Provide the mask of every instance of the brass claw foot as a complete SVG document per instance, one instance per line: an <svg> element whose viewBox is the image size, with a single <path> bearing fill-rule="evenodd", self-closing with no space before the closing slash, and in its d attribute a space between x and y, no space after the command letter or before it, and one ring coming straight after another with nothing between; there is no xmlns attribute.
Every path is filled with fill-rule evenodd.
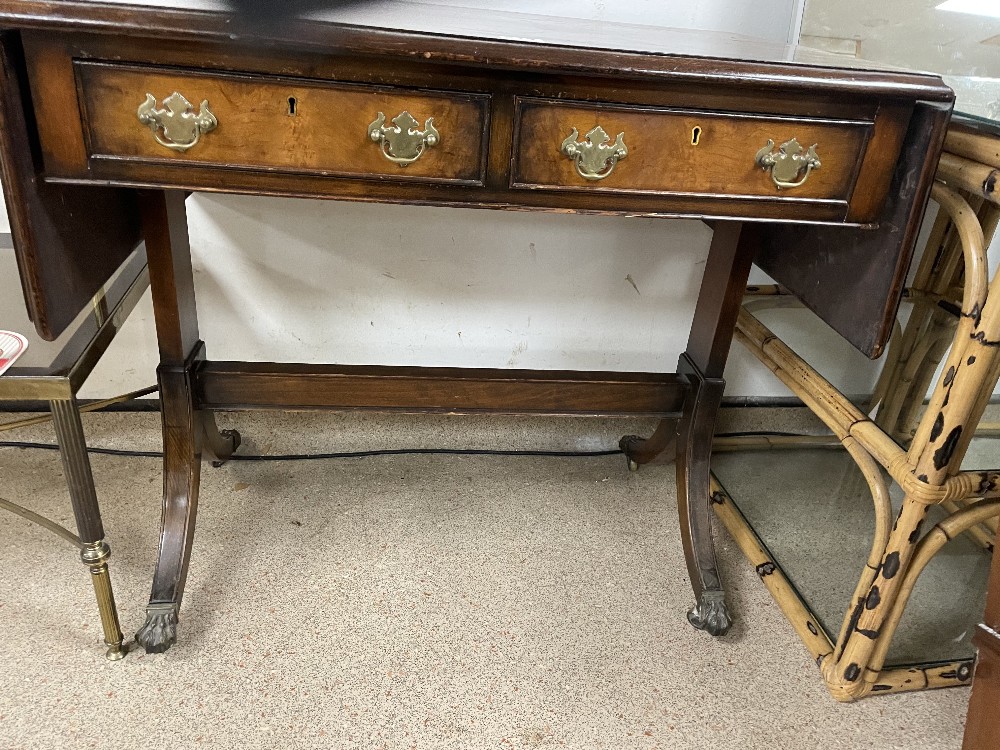
<svg viewBox="0 0 1000 750"><path fill-rule="evenodd" d="M638 471L640 464L633 458L632 453L634 449L646 440L638 435L626 435L621 438L619 442L619 448L624 453L629 471L634 472Z"/></svg>
<svg viewBox="0 0 1000 750"><path fill-rule="evenodd" d="M176 628L178 619L176 606L172 604L160 605L155 604L147 606L147 618L145 623L136 634L136 642L144 648L147 653L162 653L168 650L176 641Z"/></svg>
<svg viewBox="0 0 1000 750"><path fill-rule="evenodd" d="M236 429L225 429L218 431L221 437L225 446L215 459L211 461L212 468L220 468L227 462L229 457L241 446L241 435Z"/></svg>
<svg viewBox="0 0 1000 750"><path fill-rule="evenodd" d="M725 634L733 623L725 601L725 592L720 590L706 590L701 593L698 603L687 613L687 618L690 624L697 629L706 631L713 636L720 636Z"/></svg>

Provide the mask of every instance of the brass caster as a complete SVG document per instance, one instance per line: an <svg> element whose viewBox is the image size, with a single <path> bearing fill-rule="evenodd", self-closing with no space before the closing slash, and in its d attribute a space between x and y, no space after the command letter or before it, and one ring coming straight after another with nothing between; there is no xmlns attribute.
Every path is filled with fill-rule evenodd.
<svg viewBox="0 0 1000 750"><path fill-rule="evenodd" d="M226 464L231 454L236 452L240 446L242 441L240 433L234 429L225 429L220 431L221 436L231 444L226 458L218 458L211 461L210 463L213 468L220 468Z"/></svg>
<svg viewBox="0 0 1000 750"><path fill-rule="evenodd" d="M634 451L640 447L645 441L645 439L635 435L625 435L619 441L619 448L624 454L627 463L628 471L633 472L638 471L640 465L633 457Z"/></svg>
<svg viewBox="0 0 1000 750"><path fill-rule="evenodd" d="M106 652L106 659L111 662L120 661L127 655L127 648L122 644L110 645Z"/></svg>

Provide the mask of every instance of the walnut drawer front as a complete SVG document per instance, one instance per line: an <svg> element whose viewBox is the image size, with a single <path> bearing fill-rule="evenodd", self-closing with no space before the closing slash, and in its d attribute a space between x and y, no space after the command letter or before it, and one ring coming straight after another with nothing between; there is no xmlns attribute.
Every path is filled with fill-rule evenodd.
<svg viewBox="0 0 1000 750"><path fill-rule="evenodd" d="M583 103L568 103L530 98L518 99L511 183L512 188L698 195L783 200L849 201L873 126L872 122L641 107ZM756 155L771 140L775 154L782 144L795 138L804 150L815 144L821 166L811 170L803 183L795 187L778 187L769 171L757 164ZM628 154L615 164L598 159L602 172L590 171L590 179L581 174L575 161L562 150L564 141L576 128L580 145L589 149L585 136L598 125L606 132L609 150L620 132ZM591 138L592 142L604 137L600 132Z"/></svg>
<svg viewBox="0 0 1000 750"><path fill-rule="evenodd" d="M89 158L205 166L389 180L453 183L480 186L484 183L488 137L489 96L283 78L192 72L142 66L77 61L75 65ZM183 122L172 132L140 120L139 109L148 100L148 106L160 111L156 122L180 120L181 110L206 122L194 143L182 149L173 141L184 128ZM376 142L370 132L381 112L384 116L384 128L435 134L422 145ZM407 112L414 119L391 121ZM190 128L183 136L184 144L192 141ZM184 98L170 100L175 92Z"/></svg>

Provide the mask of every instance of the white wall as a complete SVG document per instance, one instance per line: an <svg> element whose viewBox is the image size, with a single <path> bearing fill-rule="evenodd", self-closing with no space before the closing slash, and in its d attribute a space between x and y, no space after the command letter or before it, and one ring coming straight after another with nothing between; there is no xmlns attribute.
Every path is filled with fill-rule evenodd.
<svg viewBox="0 0 1000 750"><path fill-rule="evenodd" d="M202 332L213 358L417 365L671 371L685 343L711 233L700 222L449 209L202 195L188 201L196 262L196 286L202 300ZM783 391L766 374L741 367L734 375L731 394L769 394ZM858 360L845 373L864 371L864 359L845 346L838 364ZM152 364L153 346L142 349Z"/></svg>
<svg viewBox="0 0 1000 750"><path fill-rule="evenodd" d="M382 15L378 23L393 25L400 15L397 6L405 4L418 6L418 10L408 14L407 22L430 30L448 33L450 23L454 28L453 33L462 33L470 16L465 10L496 11L564 19L566 28L563 33L569 34L580 24L573 21L590 21L724 32L781 43L793 43L797 41L804 0L757 0L753 5L737 0L710 0L706 2L678 2L674 0L620 0L616 3L605 0L509 0L501 4L493 0L423 0L408 3L404 0L372 0L362 4L321 12L325 16L335 15L363 23L375 13ZM449 17L437 14L426 6L441 6L459 10ZM522 31L531 37L530 20Z"/></svg>

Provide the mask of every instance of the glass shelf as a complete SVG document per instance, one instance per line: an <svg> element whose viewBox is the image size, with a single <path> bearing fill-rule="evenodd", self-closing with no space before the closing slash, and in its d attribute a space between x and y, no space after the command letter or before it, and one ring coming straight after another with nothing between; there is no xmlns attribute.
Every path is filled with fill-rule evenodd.
<svg viewBox="0 0 1000 750"><path fill-rule="evenodd" d="M851 458L841 448L811 448L804 449L719 453L712 457L713 471L832 639L836 639L871 547L875 513L867 484ZM976 652L970 640L983 613L991 555L964 533L946 545L921 574L887 654L887 666L968 658ZM997 439L976 439L970 448L964 469L987 468L996 463ZM891 492L896 512L903 494L894 483ZM934 506L930 518L933 523L945 514Z"/></svg>

